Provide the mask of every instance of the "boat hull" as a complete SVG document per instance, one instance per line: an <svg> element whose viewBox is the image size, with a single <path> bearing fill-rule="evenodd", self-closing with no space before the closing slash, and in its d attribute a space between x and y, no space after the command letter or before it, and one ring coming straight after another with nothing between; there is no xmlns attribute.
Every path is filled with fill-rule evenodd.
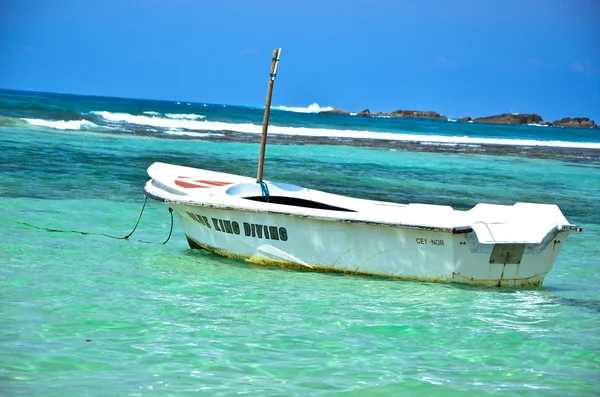
<svg viewBox="0 0 600 397"><path fill-rule="evenodd" d="M383 276L409 280L416 280L432 282L456 282L487 286L540 286L552 267L558 254L568 235L565 231L557 230L548 236L539 244L481 244L473 230L438 230L427 228L401 227L349 221L343 222L277 213L250 212L237 209L217 208L185 204L168 203L178 216L182 228L192 248L202 248L224 256L243 259L254 263L290 267L309 270Z"/></svg>

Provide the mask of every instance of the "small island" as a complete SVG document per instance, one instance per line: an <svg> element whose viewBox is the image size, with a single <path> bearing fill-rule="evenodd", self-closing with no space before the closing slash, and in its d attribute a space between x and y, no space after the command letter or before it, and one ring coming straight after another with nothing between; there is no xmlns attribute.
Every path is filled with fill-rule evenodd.
<svg viewBox="0 0 600 397"><path fill-rule="evenodd" d="M505 113L499 115L483 117L476 118L472 121L475 123L504 124L521 125L531 124L542 125L549 125L549 123L545 122L540 115L534 114Z"/></svg>
<svg viewBox="0 0 600 397"><path fill-rule="evenodd" d="M594 121L587 118L567 118L569 117L557 120L552 123L553 126L571 127L580 128L598 128Z"/></svg>
<svg viewBox="0 0 600 397"><path fill-rule="evenodd" d="M448 118L436 112L430 111L401 110L397 110L389 113L379 112L375 113L371 113L369 109L364 110L356 113L356 116L371 117L386 117L409 118L429 119L433 119L447 121ZM318 112L321 114L352 114L345 110L341 109L335 109Z"/></svg>
<svg viewBox="0 0 600 397"><path fill-rule="evenodd" d="M497 115L473 118L468 115L457 120L459 122L480 123L514 125L532 125L561 127L578 128L598 128L594 121L586 117L578 117L572 118L568 117L552 122L544 121L540 115L536 114L505 113ZM447 117L436 112L432 111L398 110L389 113L383 112L372 112L368 108L354 114L360 117L382 117L403 118L426 119L448 121ZM352 113L343 109L333 109L318 112L322 114L352 115Z"/></svg>
<svg viewBox="0 0 600 397"><path fill-rule="evenodd" d="M333 114L344 115L348 115L352 114L350 112L343 109L333 109L329 110L325 110L318 112L321 114Z"/></svg>
<svg viewBox="0 0 600 397"><path fill-rule="evenodd" d="M430 111L425 111L403 110L397 110L389 114L393 117L410 118L416 118L431 119L447 121L448 119L447 117L440 114L436 112Z"/></svg>

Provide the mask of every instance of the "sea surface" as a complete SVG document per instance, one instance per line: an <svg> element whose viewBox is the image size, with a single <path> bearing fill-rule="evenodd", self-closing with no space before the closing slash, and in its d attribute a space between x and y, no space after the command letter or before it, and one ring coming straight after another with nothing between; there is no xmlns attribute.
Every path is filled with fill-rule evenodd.
<svg viewBox="0 0 600 397"><path fill-rule="evenodd" d="M121 239L133 229L143 206L147 167L157 160L255 177L263 109L230 105L95 97L0 90L0 396L235 396L442 396L467 395L540 396L597 396L600 389L600 131L534 126L502 126L436 121L315 114L318 104L305 108L276 107L272 110L264 178L351 196L404 203L444 204L465 210L481 202L510 204L520 201L558 204L569 221L582 227L584 232L572 234L542 287L522 289L472 287L456 284L409 282L383 278L316 273L255 265L189 248L176 220L170 240L171 218L164 204L148 201L136 232L127 240Z"/></svg>

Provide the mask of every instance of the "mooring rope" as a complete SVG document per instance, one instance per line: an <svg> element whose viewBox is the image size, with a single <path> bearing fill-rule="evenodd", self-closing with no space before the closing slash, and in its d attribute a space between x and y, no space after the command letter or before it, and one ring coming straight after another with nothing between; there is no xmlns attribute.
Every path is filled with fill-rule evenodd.
<svg viewBox="0 0 600 397"><path fill-rule="evenodd" d="M85 232L86 231L70 230L55 229L49 228L36 226L25 222L17 222L20 224L24 225L28 227L33 228L40 230L44 230L48 232L69 233L74 233L84 235L99 235L110 238L117 239L129 240L129 237L134 233L138 226L142 217L147 201L148 197L146 196L141 210L136 223L134 227L130 233L123 237L116 236L103 233ZM170 239L172 235L174 221L173 216L173 211L170 207L168 208L170 215L171 221L169 234L166 240L159 244L166 244ZM134 241L152 244L156 244L156 242L141 240L138 239Z"/></svg>
<svg viewBox="0 0 600 397"><path fill-rule="evenodd" d="M170 239L172 234L173 228L173 210L170 206L168 209L169 211L171 220L170 225L170 229L169 234L166 240L162 243L163 245L167 243Z"/></svg>
<svg viewBox="0 0 600 397"><path fill-rule="evenodd" d="M134 227L130 233L124 237L123 238L123 239L127 239L134 233L137 228L139 224L145 208L148 198L148 196L145 196L145 199L143 205L136 223Z"/></svg>

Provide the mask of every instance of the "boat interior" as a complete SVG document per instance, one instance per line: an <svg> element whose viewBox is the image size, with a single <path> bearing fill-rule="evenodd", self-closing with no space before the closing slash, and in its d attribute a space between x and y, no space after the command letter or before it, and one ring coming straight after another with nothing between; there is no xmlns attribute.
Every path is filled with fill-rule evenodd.
<svg viewBox="0 0 600 397"><path fill-rule="evenodd" d="M283 205L307 208L347 212L358 212L354 210L315 200L310 198L310 190L296 185L281 183L270 183L262 185L257 183L240 183L232 186L226 190L226 194L243 199L260 202L266 202Z"/></svg>

